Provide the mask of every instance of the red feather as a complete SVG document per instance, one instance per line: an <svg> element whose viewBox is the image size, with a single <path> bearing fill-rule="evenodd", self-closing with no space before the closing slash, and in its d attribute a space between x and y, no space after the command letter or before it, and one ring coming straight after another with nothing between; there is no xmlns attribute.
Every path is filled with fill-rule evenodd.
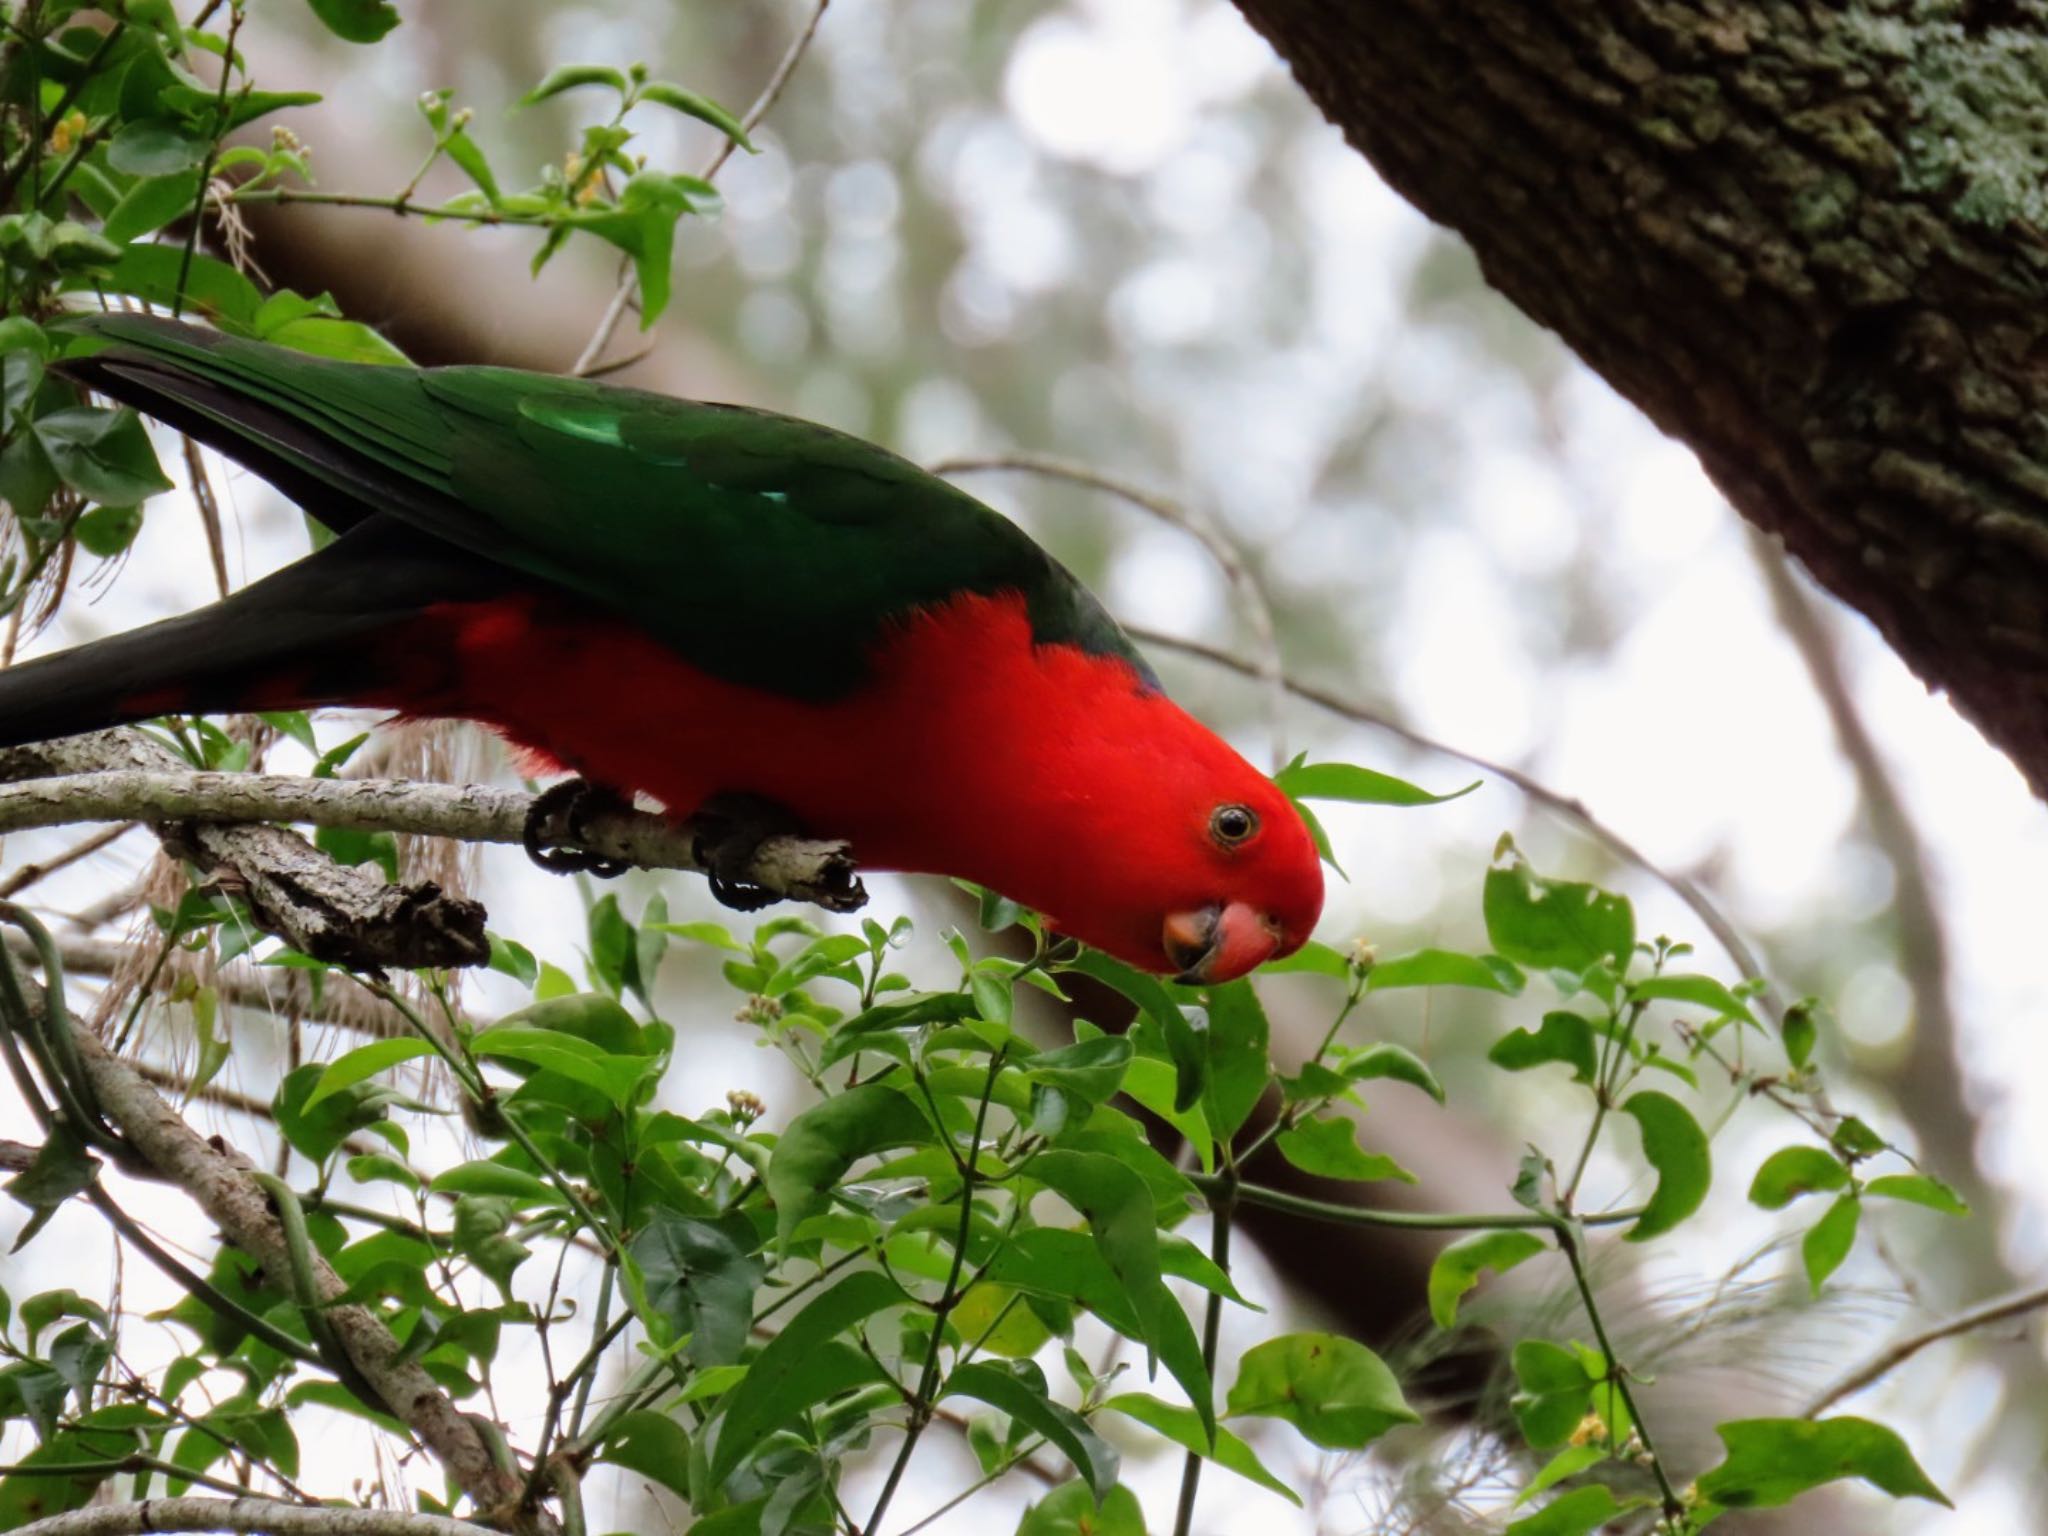
<svg viewBox="0 0 2048 1536"><path fill-rule="evenodd" d="M429 610L389 669L403 693L374 701L420 715L449 714L484 721L517 743L603 783L647 793L681 816L723 790L761 795L788 808L814 833L847 837L864 866L969 878L1044 912L1062 930L1147 969L1168 969L1160 926L1169 913L1242 901L1274 921L1284 953L1308 937L1323 900L1320 865L1304 825L1272 782L1118 659L1034 641L1021 598L964 595L906 620L872 653L869 684L828 704L794 699L712 678L631 626L566 597L528 595L495 603ZM1250 806L1261 831L1232 849L1209 834L1212 812L1223 803Z"/></svg>

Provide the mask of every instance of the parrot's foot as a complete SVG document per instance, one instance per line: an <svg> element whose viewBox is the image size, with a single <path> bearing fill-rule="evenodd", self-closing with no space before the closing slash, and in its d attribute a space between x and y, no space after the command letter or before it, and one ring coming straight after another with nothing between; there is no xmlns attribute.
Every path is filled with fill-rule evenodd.
<svg viewBox="0 0 2048 1536"><path fill-rule="evenodd" d="M588 820L597 814L631 810L630 802L614 790L576 776L549 787L537 796L528 810L521 839L531 861L554 873L587 873L603 879L619 876L633 866L625 862L592 852L582 845Z"/></svg>
<svg viewBox="0 0 2048 1536"><path fill-rule="evenodd" d="M783 899L782 894L761 885L751 878L762 844L774 837L797 835L801 831L794 817L782 806L759 797L740 794L714 796L692 819L698 829L693 853L705 873L713 896L722 904L736 911L754 912Z"/></svg>

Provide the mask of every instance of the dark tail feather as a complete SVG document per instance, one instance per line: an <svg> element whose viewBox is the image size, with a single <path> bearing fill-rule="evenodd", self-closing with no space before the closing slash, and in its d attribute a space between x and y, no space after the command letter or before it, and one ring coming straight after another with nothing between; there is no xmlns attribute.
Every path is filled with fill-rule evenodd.
<svg viewBox="0 0 2048 1536"><path fill-rule="evenodd" d="M382 518L371 518L325 548L220 602L182 616L0 671L0 747L51 739L174 713L194 714L301 708L350 703L397 707L432 690L445 659L436 647L405 648L406 631L430 605L490 600L507 590L504 574Z"/></svg>

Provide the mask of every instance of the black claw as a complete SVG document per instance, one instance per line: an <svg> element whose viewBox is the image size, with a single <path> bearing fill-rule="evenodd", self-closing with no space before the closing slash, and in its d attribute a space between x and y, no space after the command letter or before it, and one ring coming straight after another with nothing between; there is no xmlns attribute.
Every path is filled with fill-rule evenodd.
<svg viewBox="0 0 2048 1536"><path fill-rule="evenodd" d="M529 807L522 830L522 843L530 859L544 869L560 874L585 873L601 878L614 878L626 872L632 865L581 847L589 820L598 814L627 808L627 802L613 790L577 777L554 784L537 796ZM567 835L558 840L551 835L559 824Z"/></svg>

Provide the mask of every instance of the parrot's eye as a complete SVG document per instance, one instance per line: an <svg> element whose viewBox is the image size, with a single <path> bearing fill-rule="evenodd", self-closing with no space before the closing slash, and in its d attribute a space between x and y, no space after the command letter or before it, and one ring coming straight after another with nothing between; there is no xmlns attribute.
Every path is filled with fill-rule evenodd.
<svg viewBox="0 0 2048 1536"><path fill-rule="evenodd" d="M1210 825L1211 836L1225 848L1242 844L1257 832L1259 824L1256 814L1248 807L1237 804L1227 804L1217 808L1212 814Z"/></svg>

